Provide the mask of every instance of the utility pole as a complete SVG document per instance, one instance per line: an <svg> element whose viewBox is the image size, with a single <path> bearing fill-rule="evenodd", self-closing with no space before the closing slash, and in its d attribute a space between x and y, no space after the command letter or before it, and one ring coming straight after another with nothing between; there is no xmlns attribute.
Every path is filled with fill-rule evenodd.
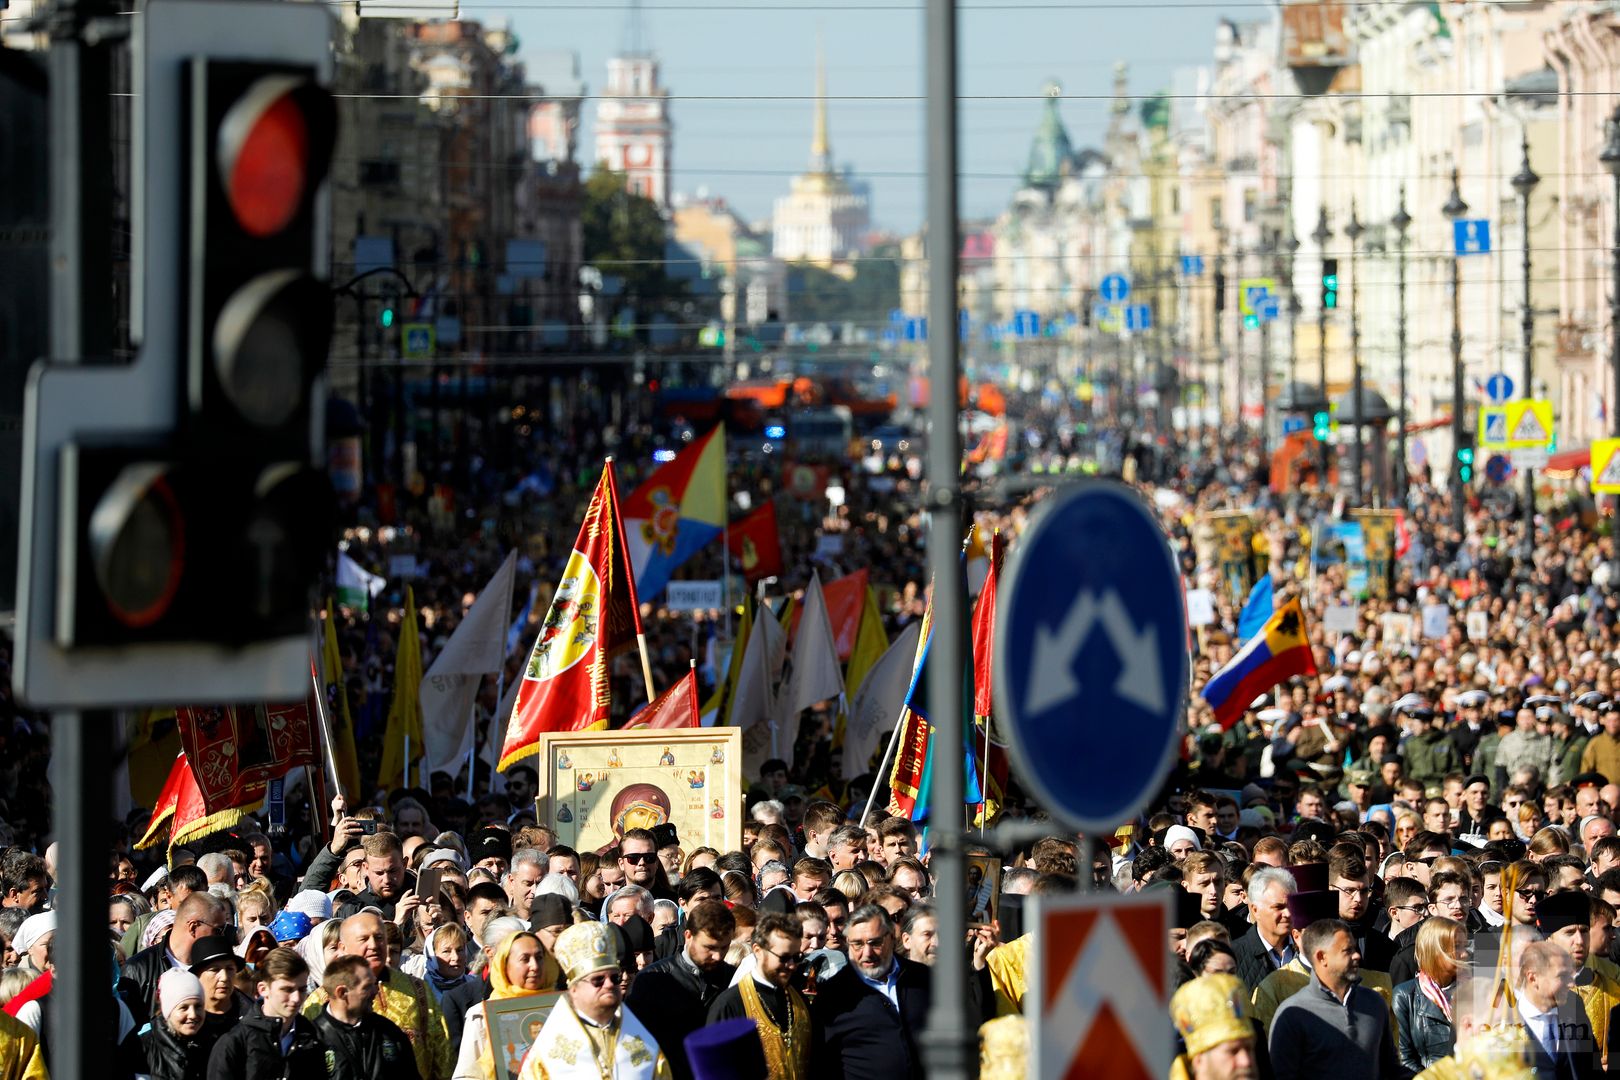
<svg viewBox="0 0 1620 1080"><path fill-rule="evenodd" d="M932 249L928 267L928 315L935 332L929 335L928 347L932 385L929 413L932 428L927 457L928 554L934 577L934 611L939 626L964 626L965 582L958 568L962 524L957 386L959 362L956 326L959 252L957 69L957 14L955 0L927 0L925 10L926 129L928 133L927 216ZM937 922L943 940L953 943L939 952L934 973L935 985L921 1046L929 1075L950 1080L971 1075L977 1029L968 1022L966 953L960 944L966 935L965 867L961 848L965 783L962 755L945 753L936 758L930 809L932 854L930 866L939 885L936 897ZM940 633L932 645L941 652L929 673L929 689L937 703L936 736L944 747L962 745L962 638L955 633Z"/></svg>

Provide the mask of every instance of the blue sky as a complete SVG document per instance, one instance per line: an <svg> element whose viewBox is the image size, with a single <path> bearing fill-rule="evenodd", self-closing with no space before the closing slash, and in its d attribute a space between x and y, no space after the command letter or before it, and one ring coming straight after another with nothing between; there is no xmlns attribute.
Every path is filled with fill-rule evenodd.
<svg viewBox="0 0 1620 1080"><path fill-rule="evenodd" d="M724 195L749 219L761 219L809 158L816 37L820 32L828 55L829 96L913 96L922 94L922 11L916 0L796 2L792 0L656 0L644 6L645 37L661 59L665 83L674 97L676 191ZM1115 60L1130 62L1133 94L1166 88L1174 68L1209 63L1218 15L1223 11L1243 19L1264 17L1263 3L1208 4L1205 0L1172 0L1159 6L1122 0L965 0L960 25L962 95L1028 95L1022 100L964 102L962 114L962 205L967 216L990 216L1004 207L1022 170L1041 107L1042 86L1057 77L1067 94L1093 97L1063 102L1064 119L1077 146L1097 142L1104 127ZM900 232L914 231L922 219L924 140L920 100L832 100L829 109L834 156L871 181L875 223ZM627 0L591 4L577 0L508 0L464 7L466 15L494 25L510 19L526 53L553 47L579 51L583 78L593 94L605 84L606 59L620 48L629 11ZM592 144L593 103L587 101L581 143L585 158ZM760 96L802 95L798 101L755 100Z"/></svg>

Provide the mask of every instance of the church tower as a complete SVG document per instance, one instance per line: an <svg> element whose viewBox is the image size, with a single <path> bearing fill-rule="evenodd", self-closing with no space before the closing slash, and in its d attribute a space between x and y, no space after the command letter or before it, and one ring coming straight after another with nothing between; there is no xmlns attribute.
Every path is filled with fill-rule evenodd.
<svg viewBox="0 0 1620 1080"><path fill-rule="evenodd" d="M639 0L632 0L621 54L609 59L607 84L597 105L595 132L595 160L627 175L627 190L654 200L661 210L669 210L672 187L672 124L667 90L659 84L659 66L656 57L644 46L642 18Z"/></svg>

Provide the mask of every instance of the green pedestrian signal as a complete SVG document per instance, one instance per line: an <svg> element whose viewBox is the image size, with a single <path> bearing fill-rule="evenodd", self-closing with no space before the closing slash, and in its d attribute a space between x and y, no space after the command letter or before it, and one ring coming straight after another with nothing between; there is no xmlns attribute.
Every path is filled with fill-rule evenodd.
<svg viewBox="0 0 1620 1080"><path fill-rule="evenodd" d="M1322 263L1322 292L1321 299L1322 307L1326 309L1336 309L1339 305L1339 280L1337 259L1324 259Z"/></svg>
<svg viewBox="0 0 1620 1080"><path fill-rule="evenodd" d="M382 310L380 316L380 325L384 328L391 328L395 320L395 313L392 307L385 306Z"/></svg>
<svg viewBox="0 0 1620 1080"><path fill-rule="evenodd" d="M1318 411L1313 416L1313 436L1316 441L1325 442L1329 438L1331 430L1331 418L1329 413L1325 411Z"/></svg>

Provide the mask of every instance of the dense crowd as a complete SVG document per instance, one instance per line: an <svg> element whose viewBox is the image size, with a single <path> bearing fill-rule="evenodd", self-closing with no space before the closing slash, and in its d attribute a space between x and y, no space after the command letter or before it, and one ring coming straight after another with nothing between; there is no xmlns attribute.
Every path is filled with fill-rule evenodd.
<svg viewBox="0 0 1620 1080"><path fill-rule="evenodd" d="M1458 532L1444 490L1414 486L1393 575L1363 594L1346 562L1314 559L1323 525L1342 510L1331 493L1273 493L1254 459L1165 446L1104 429L1080 441L1068 406L1037 397L1012 403L1020 419L1007 464L1032 484L969 483L977 521L1016 540L1053 474L1122 470L1158 511L1190 587L1216 593L1214 622L1194 628L1195 676L1182 763L1142 816L1088 848L1054 821L1039 841L969 852L1000 871L969 895L974 925L958 940L941 940L932 898L966 883L935 881L924 830L885 809L883 775L839 776L835 705L808 713L797 746L745 779L743 843L732 851L697 845L668 828L628 830L605 851L575 851L535 815L533 767L438 774L321 808L294 794L285 834L254 821L182 847L133 851L148 809L124 823L109 861L109 953L117 1019L107 1041L107 1074L167 1080L321 1076L504 1080L508 1077L922 1077L921 1037L933 992L963 994L988 1077L1026 1075L1027 897L1098 888L1169 895L1176 1077L1592 1076L1607 1072L1620 992L1615 910L1620 904L1620 686L1615 683L1620 606L1606 586L1609 545L1584 500L1550 495L1532 539L1510 506L1471 501ZM642 418L610 425L601 402L581 394L564 436L474 469L463 509L407 507L390 523L361 510L347 537L349 554L379 573L401 552L413 555L424 664L443 646L480 585L514 546L542 614L605 452L619 454L624 490L680 426ZM44 1077L52 1029L55 865L47 809L48 719L11 709L0 765L0 1077ZM739 454L732 489L777 502L789 570L767 592L790 596L809 579L870 566L890 634L924 615L927 563L915 459L830 462L843 505L781 496L778 465ZM1241 509L1256 523L1250 571L1303 601L1317 672L1281 685L1223 730L1197 692L1235 654L1240 606L1203 531L1210 513ZM370 609L338 609L346 682L366 777L375 778L403 597L393 581ZM665 686L697 660L709 687L719 680L721 620L645 607L654 681ZM528 640L480 697L482 739L521 667ZM614 668L615 722L644 694L638 663ZM931 985L939 949L962 949L967 986ZM1013 779L998 801L1005 817L1046 818ZM704 553L683 575L717 577L719 554ZM811 557L828 533L842 536L842 552ZM1325 612L1343 605L1354 618L1329 632Z"/></svg>

